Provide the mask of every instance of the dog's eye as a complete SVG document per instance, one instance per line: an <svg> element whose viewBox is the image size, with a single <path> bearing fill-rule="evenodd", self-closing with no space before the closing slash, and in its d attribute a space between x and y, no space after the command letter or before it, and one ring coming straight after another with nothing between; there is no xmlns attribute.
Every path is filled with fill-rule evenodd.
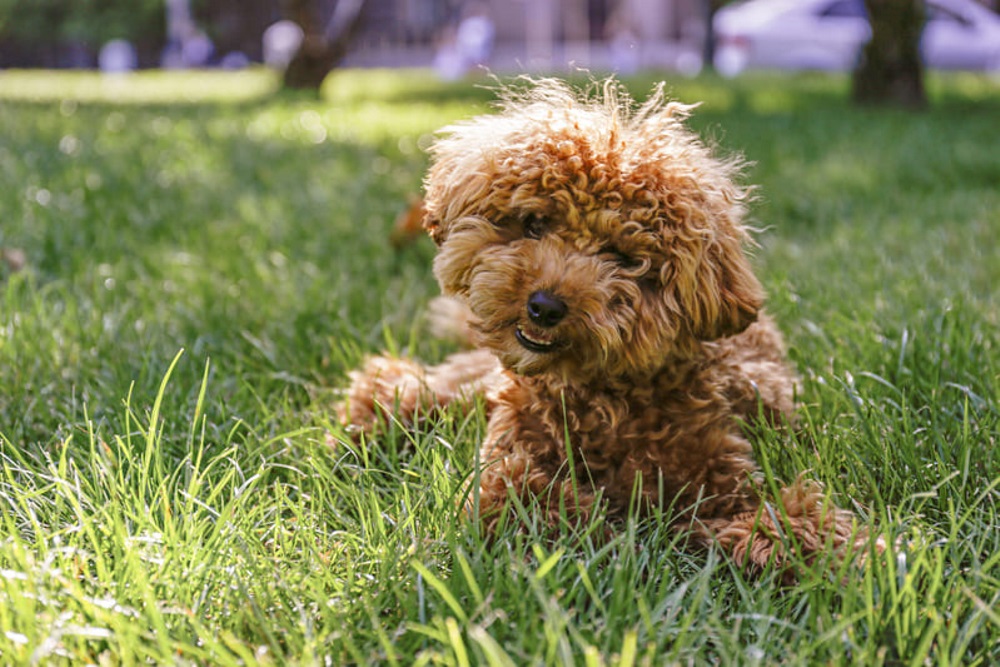
<svg viewBox="0 0 1000 667"><path fill-rule="evenodd" d="M622 267L625 268L633 268L638 265L638 261L626 254L621 252L614 252L614 261Z"/></svg>
<svg viewBox="0 0 1000 667"><path fill-rule="evenodd" d="M630 271L641 269L645 267L647 261L638 259L626 253L613 249L607 249L604 253L609 259L623 269Z"/></svg>
<svg viewBox="0 0 1000 667"><path fill-rule="evenodd" d="M535 215L531 215L524 220L523 227L523 233L525 238L534 239L539 239L546 234L546 222L541 216Z"/></svg>

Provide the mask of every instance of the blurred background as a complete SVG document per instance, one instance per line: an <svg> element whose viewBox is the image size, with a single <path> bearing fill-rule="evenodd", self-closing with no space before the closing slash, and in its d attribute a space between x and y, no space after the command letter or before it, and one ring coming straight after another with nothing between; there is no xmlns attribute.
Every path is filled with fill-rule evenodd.
<svg viewBox="0 0 1000 667"><path fill-rule="evenodd" d="M548 0L0 0L0 68L99 68L110 72L141 68L242 67L264 62L281 69L291 68L285 83L307 87L335 66L433 66L443 79L459 78L487 67L494 72L591 70L627 73L642 69L669 69L693 76L709 65L731 77L749 68L849 70L856 65L870 34L865 0ZM997 0L927 0L925 4L922 56L930 68L1000 71L1000 19ZM875 0L886 5L914 4L915 0Z"/></svg>

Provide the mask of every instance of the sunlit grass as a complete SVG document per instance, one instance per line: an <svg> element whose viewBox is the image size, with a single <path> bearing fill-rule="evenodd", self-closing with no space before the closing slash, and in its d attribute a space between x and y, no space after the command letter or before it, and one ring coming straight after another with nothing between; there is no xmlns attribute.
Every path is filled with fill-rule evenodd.
<svg viewBox="0 0 1000 667"><path fill-rule="evenodd" d="M425 336L419 314L437 290L429 269L433 248L425 239L398 251L387 242L393 219L420 186L430 134L450 121L489 109L492 83L440 84L426 71L344 71L329 78L320 97L278 93L274 76L262 70L239 73L142 73L111 81L90 73L0 72L0 249L19 251L25 262L0 261L0 654L4 663L393 664L990 664L1000 661L1000 467L996 450L1000 420L996 239L1000 237L1000 161L995 150L1000 90L985 76L934 77L932 109L922 114L854 109L847 100L848 80L836 76L670 79L666 88L683 101L703 101L691 124L709 139L754 161L747 178L760 185L754 214L761 244L755 260L803 381L799 432L763 431L755 446L773 482L807 469L891 545L862 571L831 574L819 567L789 588L773 572L752 581L715 554L688 553L656 517L619 524L608 542L570 532L553 542L531 532L487 542L458 512L484 426L483 414L447 414L421 430L359 443L327 438L336 390L363 355L387 347L437 360L448 349ZM656 78L644 75L628 82L641 97Z"/></svg>
<svg viewBox="0 0 1000 667"><path fill-rule="evenodd" d="M277 75L263 67L237 71L207 70L193 77L187 72L164 70L152 70L133 73L105 74L95 71L61 71L7 70L0 73L0 99L40 102L56 102L64 105L76 102L150 105L160 103L209 103L213 102L234 103L257 99L275 91L279 84Z"/></svg>

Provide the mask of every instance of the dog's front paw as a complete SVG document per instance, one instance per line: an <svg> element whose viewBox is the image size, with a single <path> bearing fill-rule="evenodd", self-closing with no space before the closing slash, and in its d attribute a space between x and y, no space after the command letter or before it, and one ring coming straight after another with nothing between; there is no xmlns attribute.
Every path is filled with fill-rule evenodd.
<svg viewBox="0 0 1000 667"><path fill-rule="evenodd" d="M337 421L354 437L375 432L393 414L406 425L412 422L426 394L425 370L418 364L409 360L387 357L373 357L368 360L362 368L349 374L350 384L346 390L344 398L335 408Z"/></svg>
<svg viewBox="0 0 1000 667"><path fill-rule="evenodd" d="M707 522L716 543L729 552L734 560L750 572L759 573L770 567L777 567L786 582L795 581L801 573L799 567L822 563L834 568L846 560L861 565L871 548L881 552L885 544L879 539L874 539L859 525L853 514L832 505L819 484L808 480L800 479L782 490L777 502L763 502L756 511L742 513L728 519L715 519Z"/></svg>

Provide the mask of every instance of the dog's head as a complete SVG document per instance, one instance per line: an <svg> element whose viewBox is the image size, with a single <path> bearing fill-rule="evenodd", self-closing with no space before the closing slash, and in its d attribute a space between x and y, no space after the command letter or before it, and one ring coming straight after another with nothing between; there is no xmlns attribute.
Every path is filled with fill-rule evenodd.
<svg viewBox="0 0 1000 667"><path fill-rule="evenodd" d="M733 182L739 163L716 158L683 124L690 107L666 102L659 87L644 105L636 107L626 93L610 80L592 97L577 95L560 82L541 81L526 92L508 93L499 114L482 116L446 128L432 148L433 164L426 179L425 226L440 249L433 268L444 292L465 300L476 318L480 344L493 350L507 367L521 374L557 373L570 378L649 375L672 360L692 355L700 342L740 332L754 320L764 295L743 250L750 237L743 225L746 191Z"/></svg>

